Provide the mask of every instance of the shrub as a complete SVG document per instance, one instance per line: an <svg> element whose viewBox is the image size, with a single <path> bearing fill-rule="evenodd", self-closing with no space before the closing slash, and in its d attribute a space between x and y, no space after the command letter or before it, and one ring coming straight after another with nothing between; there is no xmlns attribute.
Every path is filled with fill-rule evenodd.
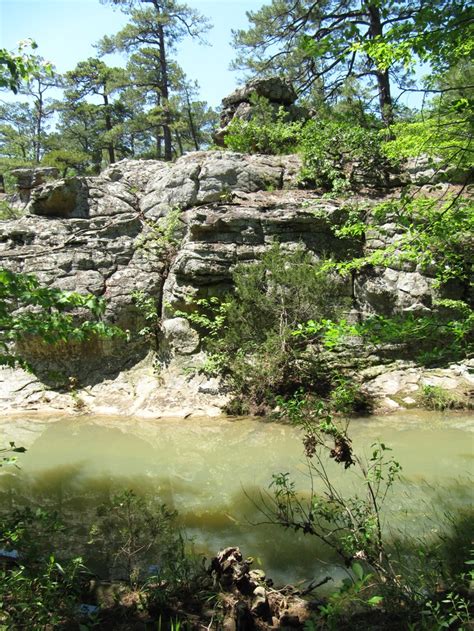
<svg viewBox="0 0 474 631"><path fill-rule="evenodd" d="M251 116L248 121L236 116L230 123L225 139L226 146L232 150L244 153L260 153L274 155L291 153L295 150L299 140L299 136L302 126L302 122L289 122L287 113L283 107L277 109L271 105L267 99L263 97L253 96L251 100Z"/></svg>
<svg viewBox="0 0 474 631"><path fill-rule="evenodd" d="M360 384L342 376L334 378L329 400L330 407L334 412L346 415L351 415L358 414L358 415L370 413L373 409L373 402L370 396L362 390Z"/></svg>
<svg viewBox="0 0 474 631"><path fill-rule="evenodd" d="M297 325L310 317L314 319L336 317L340 312L345 302L343 285L338 278L322 271L322 263L315 261L313 255L302 248L286 253L280 244L274 244L257 264L238 266L234 272L235 294L226 305L226 323L221 327L219 337L208 336L207 347L209 351L220 355L220 365L234 391L248 401L253 412L261 406L272 406L278 394L293 394L301 387L325 391L329 386L331 375L321 360L319 353L309 348L305 341L292 334Z"/></svg>
<svg viewBox="0 0 474 631"><path fill-rule="evenodd" d="M259 508L269 522L315 537L331 548L349 568L358 558L382 581L398 584L399 580L393 568L383 540L381 510L388 492L399 476L401 468L399 463L392 457L390 448L383 443L371 444L369 455L359 454L352 443L347 420L336 421L324 403L307 397L301 392L286 401L280 399L281 414L305 432L302 440L307 464L308 488L300 492L289 472L274 474L269 493L262 495ZM349 492L341 488L341 478L329 469L331 461L340 465L346 471L353 468L357 482Z"/></svg>
<svg viewBox="0 0 474 631"><path fill-rule="evenodd" d="M380 186L385 184L387 170L389 163L382 153L381 142L378 131L374 129L368 129L350 122L327 120L309 121L302 129L300 147L304 163L300 178L304 184L319 186L329 191L342 192L368 185Z"/></svg>
<svg viewBox="0 0 474 631"><path fill-rule="evenodd" d="M83 567L81 558L75 558L59 563L52 551L58 543L57 538L59 533L65 529L55 513L49 513L40 509L36 511L27 508L20 511L16 511L0 519L0 547L7 551L17 550L21 552L9 567L4 565L0 573L0 593L4 596L0 600L0 628L17 629L24 628L24 622L28 620L28 628L35 629L57 628L62 624L73 619L78 604L83 581L81 574Z"/></svg>
<svg viewBox="0 0 474 631"><path fill-rule="evenodd" d="M438 386L424 385L422 391L422 395L420 401L424 407L430 410L441 411L463 407L462 403L456 395Z"/></svg>
<svg viewBox="0 0 474 631"><path fill-rule="evenodd" d="M130 583L135 583L144 570L146 562L153 558L162 566L176 545L177 533L175 524L176 512L170 510L163 504L156 504L137 495L131 489L114 495L109 501L98 507L96 521L91 528L91 542L101 551L112 574Z"/></svg>

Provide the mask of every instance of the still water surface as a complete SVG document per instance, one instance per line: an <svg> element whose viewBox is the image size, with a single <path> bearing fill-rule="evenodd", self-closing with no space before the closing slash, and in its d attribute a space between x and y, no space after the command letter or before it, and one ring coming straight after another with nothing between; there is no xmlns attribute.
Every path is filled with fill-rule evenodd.
<svg viewBox="0 0 474 631"><path fill-rule="evenodd" d="M289 533L275 526L252 525L263 520L251 500L267 489L274 473L291 471L299 488L307 488L306 469L301 442L301 432L292 426L252 419L170 419L148 420L120 417L47 417L24 414L0 419L0 434L3 444L10 440L29 449L20 459L21 470L5 469L0 476L0 504L5 509L15 507L19 502L44 503L82 518L113 491L123 488L151 494L175 508L197 548L210 556L226 545L239 545L246 556L253 556L278 583L325 576L329 570L318 558L331 562L331 558L310 538ZM437 528L444 512L472 502L472 477L474 473L474 416L465 414L419 412L352 420L351 431L355 448L368 451L374 441L381 440L393 449L393 454L403 467L403 479L393 491L386 517L387 529L419 535ZM342 486L348 488L357 483L353 475L330 463Z"/></svg>

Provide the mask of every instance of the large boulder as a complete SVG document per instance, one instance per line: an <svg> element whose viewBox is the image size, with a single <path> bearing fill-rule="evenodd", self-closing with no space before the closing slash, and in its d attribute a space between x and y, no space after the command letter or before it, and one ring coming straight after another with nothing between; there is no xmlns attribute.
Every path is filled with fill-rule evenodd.
<svg viewBox="0 0 474 631"><path fill-rule="evenodd" d="M29 203L26 209L28 213L45 216L64 218L88 218L88 192L85 179L83 178L74 177L66 180L61 180L46 184L40 188L35 188L31 194Z"/></svg>
<svg viewBox="0 0 474 631"><path fill-rule="evenodd" d="M289 188L295 185L298 173L301 167L301 161L297 155L281 156L246 155L234 152L214 151L192 152L182 157L175 163L163 168L163 163L158 163L155 173L151 173L139 202L140 209L148 219L156 220L175 208L185 209L215 202L230 202L234 193L249 193L267 189L276 189Z"/></svg>
<svg viewBox="0 0 474 631"><path fill-rule="evenodd" d="M253 95L263 97L272 102L283 105L291 105L297 100L297 95L291 83L279 77L271 77L269 78L260 78L251 80L242 87L237 89L222 100L223 107L226 107L244 102L249 102Z"/></svg>
<svg viewBox="0 0 474 631"><path fill-rule="evenodd" d="M35 167L33 168L20 168L10 171L10 175L16 180L16 187L17 191L12 200L14 206L18 208L23 208L29 202L32 191L46 182L59 178L59 170L54 167Z"/></svg>
<svg viewBox="0 0 474 631"><path fill-rule="evenodd" d="M253 79L223 99L219 129L215 132L213 137L215 142L218 146L225 146L224 140L231 122L235 117L245 120L250 120L253 114L252 97L264 97L276 113L281 106L287 112L289 121L301 116L302 111L294 106L297 99L297 95L291 83L278 77L269 78Z"/></svg>

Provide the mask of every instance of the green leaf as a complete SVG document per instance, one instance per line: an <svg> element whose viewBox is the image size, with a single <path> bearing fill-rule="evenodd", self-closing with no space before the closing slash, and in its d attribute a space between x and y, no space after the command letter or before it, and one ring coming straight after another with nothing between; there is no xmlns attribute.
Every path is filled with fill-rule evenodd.
<svg viewBox="0 0 474 631"><path fill-rule="evenodd" d="M354 564L350 567L358 580L362 580L364 576L364 571L362 566L358 563L352 563Z"/></svg>
<svg viewBox="0 0 474 631"><path fill-rule="evenodd" d="M376 606L380 604L384 600L382 596L372 596L367 602L368 605L372 606Z"/></svg>

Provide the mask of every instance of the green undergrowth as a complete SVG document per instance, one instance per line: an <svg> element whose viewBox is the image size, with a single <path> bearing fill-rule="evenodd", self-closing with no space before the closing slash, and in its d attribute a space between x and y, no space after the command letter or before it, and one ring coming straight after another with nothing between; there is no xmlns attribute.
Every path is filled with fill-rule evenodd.
<svg viewBox="0 0 474 631"><path fill-rule="evenodd" d="M438 386L428 385L424 385L422 389L422 393L419 401L424 408L431 410L439 411L452 410L456 410L468 408L472 408L473 405L467 396L463 397L459 393L450 391Z"/></svg>
<svg viewBox="0 0 474 631"><path fill-rule="evenodd" d="M194 629L198 625L219 631L224 621L223 599L225 587L212 577L205 559L193 552L192 543L183 535L178 515L154 494L139 495L130 490L122 490L103 497L96 509L57 505L57 499L30 497L25 508L18 499L0 514L0 545L3 555L0 571L0 630L20 631L28 619L28 628L40 630L133 629ZM288 475L275 474L270 489L276 503L275 524L286 527L290 519L311 538L320 535L333 543L347 561L347 577L323 598L318 598L313 615L303 628L322 630L360 628L361 623L368 629L393 628L429 631L436 629L468 629L472 608L469 586L473 579L471 545L474 524L472 511L467 508L448 513L441 526L427 535L380 539L376 525L379 506L391 497L385 493L397 480L399 467L389 447L381 443L369 449L367 463L361 459L362 478L355 494L341 496L332 476L327 480L330 495L325 498L312 489L312 512L305 509L309 495L298 496ZM315 475L326 457L340 464L344 471L357 465L360 456L353 448L346 423L332 419L325 408L297 398L285 409L292 419L303 423L305 452L314 464L311 475ZM365 492L368 483L377 495L379 503L374 504ZM16 549L18 556L4 555ZM278 585L265 588L279 590Z"/></svg>
<svg viewBox="0 0 474 631"><path fill-rule="evenodd" d="M365 357L380 357L379 361L402 359L414 360L421 366L436 367L463 360L473 353L473 313L468 304L459 300L439 300L423 315L408 312L391 315L373 315L360 322L347 317L350 304L345 275L340 273L331 262L317 260L301 247L290 252L276 242L256 264L238 265L234 273L235 292L222 299L215 297L190 302L185 310L174 311L175 315L187 318L199 332L208 358L200 370L208 374L222 376L234 396L227 409L229 414L266 413L275 407L278 396L289 397L302 390L329 402L333 411L346 414L371 412L373 404L354 374Z"/></svg>
<svg viewBox="0 0 474 631"><path fill-rule="evenodd" d="M36 630L118 628L156 628L160 619L166 630L170 619L181 620L183 602L189 613L198 612L214 594L210 577L205 571L201 558L193 553L191 543L183 536L176 514L157 499L138 495L130 490L114 493L98 507L95 514L89 510L79 518L70 511L61 511L31 505L0 514L0 545L5 558L0 572L0 630L22 630L26 619L30 628ZM7 552L17 550L17 556L8 557Z"/></svg>
<svg viewBox="0 0 474 631"><path fill-rule="evenodd" d="M340 278L322 271L322 262L317 261L313 255L300 247L292 251L286 251L276 242L256 264L238 266L234 273L235 293L221 302L217 298L205 299L188 305L188 311L178 310L175 315L184 316L196 326L202 335L209 360L204 369L222 375L236 396L228 412L239 413L264 413L274 405L278 395L291 395L299 389L315 390L322 394L329 394L333 380L341 388L340 376L330 373L318 353L312 352L307 343L293 334L299 323L316 314L323 320L337 317L348 304L345 285Z"/></svg>

